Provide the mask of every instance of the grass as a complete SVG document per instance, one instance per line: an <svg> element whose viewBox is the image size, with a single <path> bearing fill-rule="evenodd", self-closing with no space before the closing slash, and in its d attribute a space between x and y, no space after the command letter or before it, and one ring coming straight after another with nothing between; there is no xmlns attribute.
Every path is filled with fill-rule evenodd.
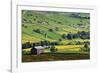
<svg viewBox="0 0 100 73"><path fill-rule="evenodd" d="M80 48L84 47L82 46L84 45L69 45L67 46L55 46L56 49L57 47L58 52L62 52L65 53L70 52L68 51L75 52L80 51Z"/></svg>
<svg viewBox="0 0 100 73"><path fill-rule="evenodd" d="M80 49L81 51L80 47L81 48L85 45L65 45L67 46L63 45L58 45L60 46L55 46L56 50L57 48L57 53L70 53L68 52L72 53L76 53L74 52L79 53L81 52ZM23 52L26 53L30 53L31 48L26 48L28 49L23 49ZM45 50L44 48L44 53L50 53L50 51L51 53L50 48L46 48Z"/></svg>
<svg viewBox="0 0 100 73"><path fill-rule="evenodd" d="M74 17L71 16L72 12L49 12L35 11L27 10L23 10L22 16L22 25L23 23L22 30L22 43L30 42L31 43L39 42L45 40L49 41L50 42L56 42L54 41L58 42L59 45L58 45L54 47L58 50L57 51L56 53L51 53L50 48L44 49L44 52L42 54L38 55L24 55L30 53L31 48L23 49L24 54L22 56L22 62L31 62L44 61L48 61L65 60L72 60L89 59L90 57L90 56L89 52L84 52L79 50L84 47L84 44L77 45L76 42L80 42L81 43L85 42L89 42L89 39L82 39L78 38L70 40L66 39L62 39L62 35L64 34L68 35L66 34L71 33L73 34L76 33L80 31L84 31L89 32L90 29L89 28L90 23L88 22L91 20L87 19L82 19ZM89 16L89 14L87 13L79 13L80 16ZM38 33L38 32L32 30L36 30L37 29L41 29L39 30L43 32L42 33ZM82 24L83 28L80 28L79 24ZM59 29L57 30L56 31L56 26ZM54 31L49 31L49 29L51 29ZM76 13L74 12L74 14L78 14ZM23 21L24 19L25 21L24 23ZM44 35L46 32L46 36ZM61 41L58 40L61 39Z"/></svg>
<svg viewBox="0 0 100 73"><path fill-rule="evenodd" d="M22 55L22 62L34 62L47 61L59 61L70 60L68 61L73 60L86 60L90 59L90 55L89 54L79 53L42 53L44 54L36 55Z"/></svg>
<svg viewBox="0 0 100 73"><path fill-rule="evenodd" d="M84 28L80 30L79 28L78 30L79 26L78 28L77 24L82 23L84 27L85 26L89 25L85 23L89 22L89 19L83 19L82 22L80 22L80 19L78 18L70 17L71 13L72 12L68 13L62 13L64 12L60 13L54 12L48 12L50 13L46 12L32 11L23 10L24 13L22 14L22 18L27 20L28 22L29 20L33 23L22 23L28 27L26 29L23 25L22 28L22 33L25 33L23 34L22 35L22 39L23 37L22 42L24 43L28 41L35 42L36 40L36 42L41 40L45 40L45 36L44 35L39 33L33 32L33 29L39 29L45 32L46 33L47 33L48 38L46 39L51 40L56 40L60 39L62 34L68 34L69 32L73 33L77 33L79 31L83 31L81 30L88 31L90 30L88 28ZM39 24L38 21L47 22L49 23L47 24ZM89 14L87 13L80 13L80 15L89 16ZM48 29L53 29L53 32L48 31ZM59 29L57 32L55 29L57 26ZM77 26L77 29L75 27L73 26ZM57 23L60 22L62 23ZM24 36L27 35L29 36ZM29 15L30 14L32 15Z"/></svg>
<svg viewBox="0 0 100 73"><path fill-rule="evenodd" d="M60 46L55 46L55 48L60 49L66 49L75 48L79 48L85 46L83 45L69 45L65 46L59 45Z"/></svg>

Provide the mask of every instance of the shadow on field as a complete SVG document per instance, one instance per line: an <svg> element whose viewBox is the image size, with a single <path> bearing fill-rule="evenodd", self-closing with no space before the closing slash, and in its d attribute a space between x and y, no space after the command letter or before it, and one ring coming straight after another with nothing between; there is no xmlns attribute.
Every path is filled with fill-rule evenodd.
<svg viewBox="0 0 100 73"><path fill-rule="evenodd" d="M89 53L83 54L85 53L41 53L43 54L35 55L22 55L22 62L34 62L47 61L56 61L69 60L81 60L90 59L90 57Z"/></svg>

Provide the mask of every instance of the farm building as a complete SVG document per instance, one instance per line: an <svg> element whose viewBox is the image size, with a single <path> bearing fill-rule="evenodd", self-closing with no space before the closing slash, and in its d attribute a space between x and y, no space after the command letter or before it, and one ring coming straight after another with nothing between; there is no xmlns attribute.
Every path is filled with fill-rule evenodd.
<svg viewBox="0 0 100 73"><path fill-rule="evenodd" d="M33 47L31 50L31 54L39 54L43 53L44 47L40 46L36 46L38 47Z"/></svg>
<svg viewBox="0 0 100 73"><path fill-rule="evenodd" d="M37 47L33 47L31 50L31 54L38 54L36 55L43 53L45 48L48 48L45 46L35 46Z"/></svg>

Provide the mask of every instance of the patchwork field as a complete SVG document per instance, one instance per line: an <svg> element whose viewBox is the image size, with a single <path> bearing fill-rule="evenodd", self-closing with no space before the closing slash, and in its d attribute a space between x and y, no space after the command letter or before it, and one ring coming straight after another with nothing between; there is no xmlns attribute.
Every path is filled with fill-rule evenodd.
<svg viewBox="0 0 100 73"><path fill-rule="evenodd" d="M27 62L44 61L48 61L65 60L76 60L85 59L89 59L90 54L90 14L88 13L84 13L66 12L59 12L41 11L23 10L22 11L22 62ZM41 48L36 48L39 47Z"/></svg>
<svg viewBox="0 0 100 73"><path fill-rule="evenodd" d="M56 46L54 47L58 50L56 51L61 53L72 52L80 52L82 50L79 48L83 48L85 46L83 45L70 45L66 46L58 45L60 46ZM23 49L23 51L27 54L29 54L32 48L26 48L28 49ZM46 48L45 50L44 48L44 53L50 53L50 48Z"/></svg>

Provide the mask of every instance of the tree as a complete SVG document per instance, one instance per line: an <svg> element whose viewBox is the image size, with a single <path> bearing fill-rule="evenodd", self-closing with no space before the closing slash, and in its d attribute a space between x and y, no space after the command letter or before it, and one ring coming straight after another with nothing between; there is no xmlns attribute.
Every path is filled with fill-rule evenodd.
<svg viewBox="0 0 100 73"><path fill-rule="evenodd" d="M90 51L89 45L88 44L84 44L84 47L80 49L83 51L87 51L86 52Z"/></svg>
<svg viewBox="0 0 100 73"><path fill-rule="evenodd" d="M73 39L78 38L79 38L79 35L77 34L73 34Z"/></svg>
<svg viewBox="0 0 100 73"><path fill-rule="evenodd" d="M41 33L41 30L39 29L34 29L36 30L33 29L34 32Z"/></svg>
<svg viewBox="0 0 100 73"><path fill-rule="evenodd" d="M22 27L24 27L24 24L22 24Z"/></svg>
<svg viewBox="0 0 100 73"><path fill-rule="evenodd" d="M22 44L22 49L31 48L32 46L33 45L29 42L25 42L27 43Z"/></svg>
<svg viewBox="0 0 100 73"><path fill-rule="evenodd" d="M83 31L81 32L80 33L80 38L83 39L89 39L90 37L90 33L88 32Z"/></svg>
<svg viewBox="0 0 100 73"><path fill-rule="evenodd" d="M49 29L50 32L53 32L53 29Z"/></svg>
<svg viewBox="0 0 100 73"><path fill-rule="evenodd" d="M24 18L22 18L22 23L24 23L28 21Z"/></svg>
<svg viewBox="0 0 100 73"><path fill-rule="evenodd" d="M58 22L58 24L62 24L62 22Z"/></svg>
<svg viewBox="0 0 100 73"><path fill-rule="evenodd" d="M64 40L66 38L66 34L63 34L62 37Z"/></svg>
<svg viewBox="0 0 100 73"><path fill-rule="evenodd" d="M34 20L35 21L36 21L35 17Z"/></svg>
<svg viewBox="0 0 100 73"><path fill-rule="evenodd" d="M60 29L57 27L55 27L55 30L58 31Z"/></svg>
<svg viewBox="0 0 100 73"><path fill-rule="evenodd" d="M32 24L32 22L33 21L29 20L29 23Z"/></svg>
<svg viewBox="0 0 100 73"><path fill-rule="evenodd" d="M41 21L37 21L38 24L41 24L43 22Z"/></svg>
<svg viewBox="0 0 100 73"><path fill-rule="evenodd" d="M47 37L47 33L44 33L45 39Z"/></svg>
<svg viewBox="0 0 100 73"><path fill-rule="evenodd" d="M52 46L50 49L51 52L53 53L57 51L58 50L54 47L56 46Z"/></svg>
<svg viewBox="0 0 100 73"><path fill-rule="evenodd" d="M37 54L37 50L34 45L33 47L32 45L31 54Z"/></svg>
<svg viewBox="0 0 100 73"><path fill-rule="evenodd" d="M74 39L73 38L72 34L68 33L70 34L67 34L67 39L72 40L70 39Z"/></svg>
<svg viewBox="0 0 100 73"><path fill-rule="evenodd" d="M26 44L22 44L22 49L25 49L26 48Z"/></svg>
<svg viewBox="0 0 100 73"><path fill-rule="evenodd" d="M46 39L44 42L44 45L48 46L46 45L48 45L48 41Z"/></svg>
<svg viewBox="0 0 100 73"><path fill-rule="evenodd" d="M61 37L60 39L57 40L62 41Z"/></svg>
<svg viewBox="0 0 100 73"><path fill-rule="evenodd" d="M84 48L86 48L86 51L89 51L89 46L90 45L86 44L85 43Z"/></svg>
<svg viewBox="0 0 100 73"><path fill-rule="evenodd" d="M32 47L30 42L26 42L26 47L28 48Z"/></svg>
<svg viewBox="0 0 100 73"><path fill-rule="evenodd" d="M24 24L24 28L27 28L29 26L25 25Z"/></svg>
<svg viewBox="0 0 100 73"><path fill-rule="evenodd" d="M34 42L32 46L36 46L36 42L35 44Z"/></svg>
<svg viewBox="0 0 100 73"><path fill-rule="evenodd" d="M43 46L45 45L45 42L43 41L40 42L42 47Z"/></svg>

